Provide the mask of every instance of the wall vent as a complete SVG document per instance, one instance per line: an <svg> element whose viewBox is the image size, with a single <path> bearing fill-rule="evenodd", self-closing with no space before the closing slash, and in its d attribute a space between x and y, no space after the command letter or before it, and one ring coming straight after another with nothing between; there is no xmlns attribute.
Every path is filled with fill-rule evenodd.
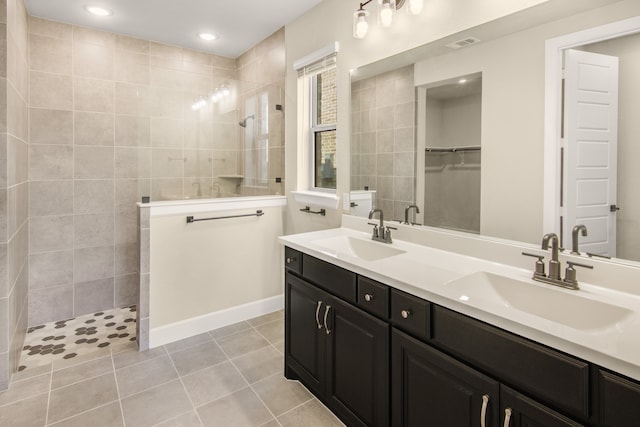
<svg viewBox="0 0 640 427"><path fill-rule="evenodd" d="M473 37L469 37L450 43L445 46L451 49L458 49L472 45L477 43L480 42L480 39Z"/></svg>

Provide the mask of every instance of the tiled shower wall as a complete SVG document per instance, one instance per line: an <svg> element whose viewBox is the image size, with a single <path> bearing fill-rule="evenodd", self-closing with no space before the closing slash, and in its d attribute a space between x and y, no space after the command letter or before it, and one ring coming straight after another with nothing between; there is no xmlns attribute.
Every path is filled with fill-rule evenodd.
<svg viewBox="0 0 640 427"><path fill-rule="evenodd" d="M0 2L0 190L0 390L5 389L12 374L16 370L27 327L28 267L28 215L29 207L27 166L28 144L27 106L28 102L28 54L27 15L25 6L22 0L8 0Z"/></svg>
<svg viewBox="0 0 640 427"><path fill-rule="evenodd" d="M240 129L238 108L219 108L206 117L191 108L193 102L223 84L232 86L233 93L240 93L241 82L237 81L236 60L152 42L35 18L29 20L30 70L30 130L29 171L30 175L29 324L33 325L109 308L135 303L137 298L137 224L135 203L144 195L151 195L154 200L212 195L220 175L240 175L242 149L238 142Z"/></svg>
<svg viewBox="0 0 640 427"><path fill-rule="evenodd" d="M409 66L352 83L352 89L351 190L363 190L365 186L370 190L376 190L375 205L383 210L386 218L403 219L405 207L414 202L415 174L415 97L413 79L413 67Z"/></svg>

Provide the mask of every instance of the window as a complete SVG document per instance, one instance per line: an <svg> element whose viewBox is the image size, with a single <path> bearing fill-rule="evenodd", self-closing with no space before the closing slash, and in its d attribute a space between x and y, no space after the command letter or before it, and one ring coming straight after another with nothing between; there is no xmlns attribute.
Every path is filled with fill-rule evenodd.
<svg viewBox="0 0 640 427"><path fill-rule="evenodd" d="M336 133L337 111L336 80L336 68L332 67L314 75L311 79L311 108L312 116L310 121L311 129L311 144L313 180L312 186L317 189L336 189Z"/></svg>
<svg viewBox="0 0 640 427"><path fill-rule="evenodd" d="M335 193L337 172L336 168L337 104L337 83L336 60L339 45L335 42L295 62L294 67L298 72L298 115L299 145L302 176L303 181L308 181L307 185L302 182L301 191L310 190L322 193Z"/></svg>

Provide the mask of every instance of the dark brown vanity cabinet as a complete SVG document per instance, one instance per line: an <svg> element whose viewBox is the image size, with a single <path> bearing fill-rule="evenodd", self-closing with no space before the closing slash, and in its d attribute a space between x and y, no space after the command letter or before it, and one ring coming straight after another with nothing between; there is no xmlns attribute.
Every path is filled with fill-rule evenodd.
<svg viewBox="0 0 640 427"><path fill-rule="evenodd" d="M392 338L392 427L455 426L473 427L477 426L498 427L499 383L459 362L428 345L411 337L393 328Z"/></svg>
<svg viewBox="0 0 640 427"><path fill-rule="evenodd" d="M285 373L287 378L298 379L315 394L348 426L442 427L640 427L640 382L610 372L588 362L425 300L318 259L287 248L285 306Z"/></svg>
<svg viewBox="0 0 640 427"><path fill-rule="evenodd" d="M297 378L311 390L335 413L349 426L387 426L389 418L389 324L336 297L303 278L306 256L303 261L303 277L296 276L290 272L286 272L285 325L285 373L288 378ZM330 268L326 277L322 274L322 261L313 260L312 276L323 284L325 279L332 275ZM327 285L348 288L351 282L346 279L346 283L332 282Z"/></svg>

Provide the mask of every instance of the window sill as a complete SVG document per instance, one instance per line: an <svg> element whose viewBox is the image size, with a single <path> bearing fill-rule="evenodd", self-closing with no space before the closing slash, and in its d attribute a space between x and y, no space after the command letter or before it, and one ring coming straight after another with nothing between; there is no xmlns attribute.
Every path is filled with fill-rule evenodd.
<svg viewBox="0 0 640 427"><path fill-rule="evenodd" d="M291 191L292 194L296 202L305 205L310 205L328 209L337 210L339 203L339 198L336 194L313 191Z"/></svg>

